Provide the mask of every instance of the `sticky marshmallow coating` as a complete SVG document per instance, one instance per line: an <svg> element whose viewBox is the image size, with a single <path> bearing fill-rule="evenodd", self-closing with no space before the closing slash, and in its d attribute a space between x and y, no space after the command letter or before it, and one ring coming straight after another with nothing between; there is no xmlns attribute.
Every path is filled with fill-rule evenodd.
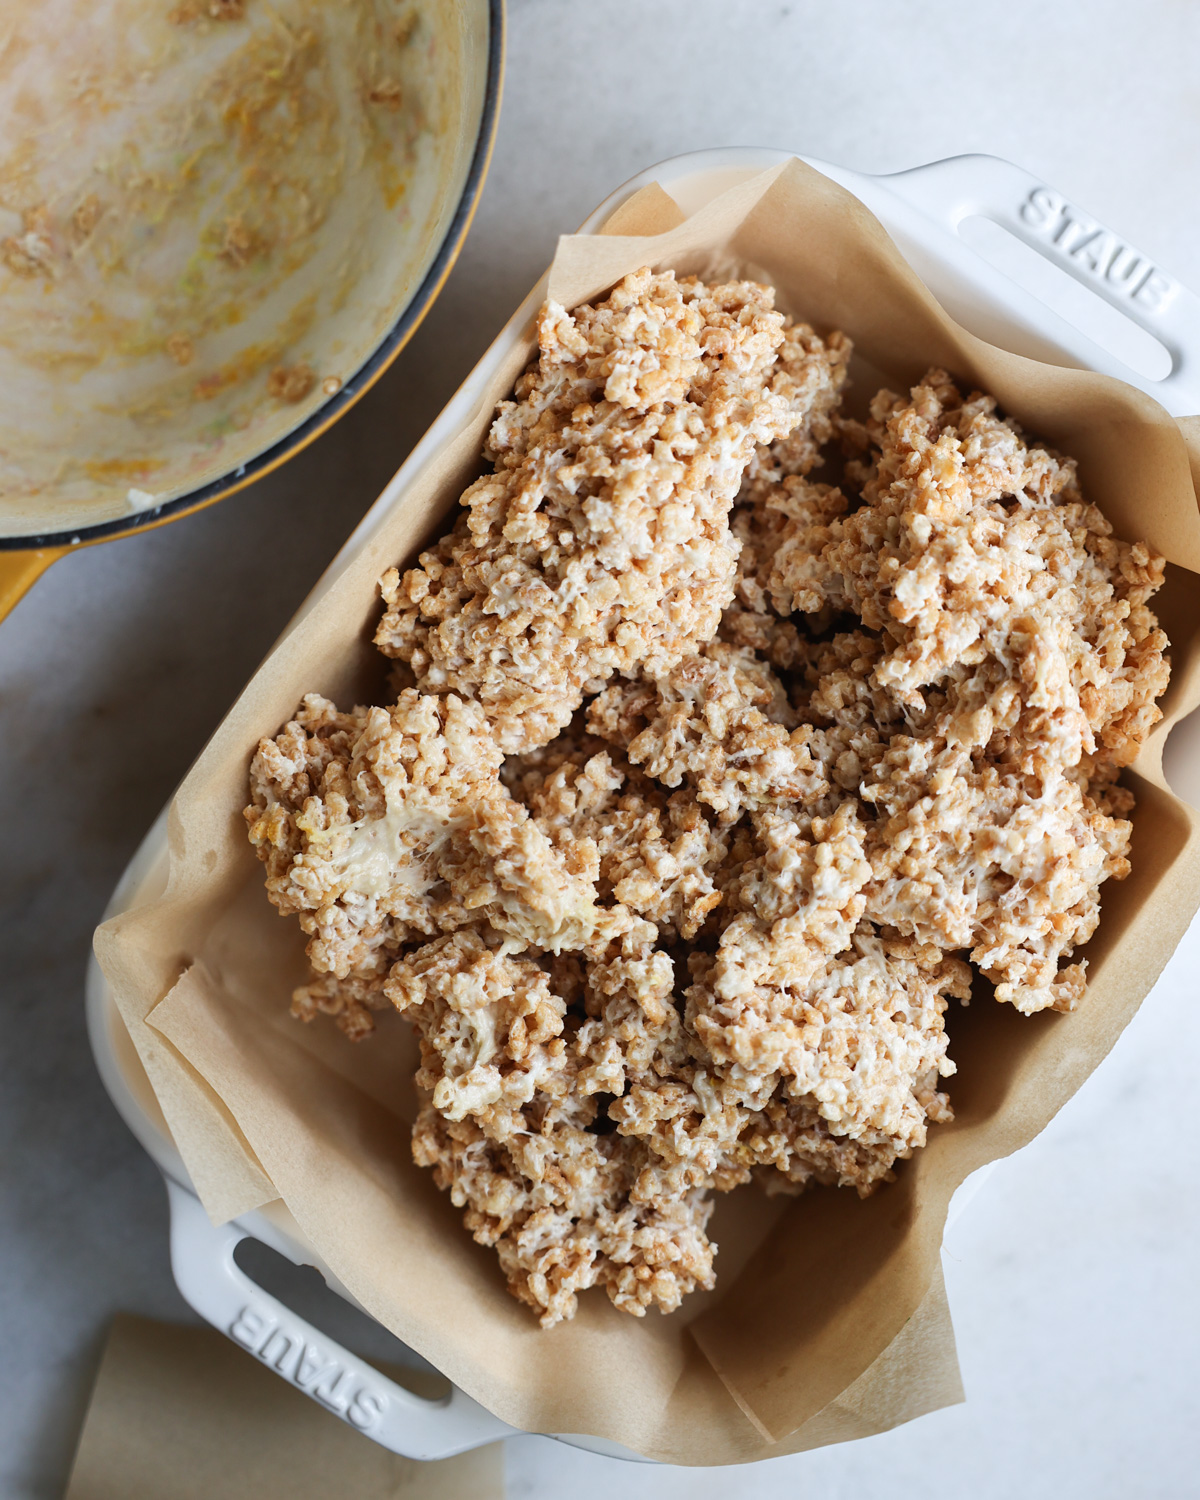
<svg viewBox="0 0 1200 1500"><path fill-rule="evenodd" d="M1101 883L1127 874L1132 795L1116 781L1154 724L1167 679L1166 640L1148 606L1164 565L1143 543L1124 543L1079 492L1075 468L934 369L907 398L880 391L862 424L838 410L851 348L776 313L770 289L746 281L718 286L641 271L593 306L542 309L538 357L498 412L484 453L491 469L465 492L459 523L409 571L388 571L377 641L407 681L394 706L342 712L316 696L254 758L247 820L273 902L303 925L314 973L292 1002L302 1020L327 1012L355 1039L393 1008L416 1027L422 1049L413 1148L545 1327L574 1314L580 1292L599 1285L622 1311L673 1310L691 1289L713 1286L712 1197L752 1181L771 1194L827 1183L874 1192L950 1113L947 1005L970 998L973 967L1019 1010L1073 1009L1085 995L1085 963L1073 956L1096 928Z"/></svg>

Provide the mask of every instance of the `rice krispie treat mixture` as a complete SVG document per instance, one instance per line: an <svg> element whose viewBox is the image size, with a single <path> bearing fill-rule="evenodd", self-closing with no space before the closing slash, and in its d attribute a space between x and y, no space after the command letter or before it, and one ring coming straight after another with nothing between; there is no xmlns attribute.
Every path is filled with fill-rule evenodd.
<svg viewBox="0 0 1200 1500"><path fill-rule="evenodd" d="M907 397L880 391L864 424L841 414L850 344L782 316L767 285L713 284L642 270L573 314L549 302L539 317L539 354L498 411L484 452L491 469L465 492L457 525L410 570L385 573L377 646L397 663L393 704L342 711L316 695L254 756L247 821L275 906L300 917L314 974L292 1001L301 1020L328 1014L353 1039L370 1035L379 1011L399 1010L416 1027L422 1050L413 1149L546 1327L574 1313L578 1291L599 1284L623 1311L673 1310L690 1289L713 1286L712 1196L754 1179L771 1194L836 1183L869 1194L950 1115L946 1008L969 997L974 969L1019 1011L1072 1010L1084 996L1086 961L1071 957L1097 926L1101 883L1127 874L1132 795L1116 781L1157 719L1167 643L1148 604L1165 566L1144 544L1122 542L1079 491L1073 462L1025 439L992 401L933 369Z"/></svg>

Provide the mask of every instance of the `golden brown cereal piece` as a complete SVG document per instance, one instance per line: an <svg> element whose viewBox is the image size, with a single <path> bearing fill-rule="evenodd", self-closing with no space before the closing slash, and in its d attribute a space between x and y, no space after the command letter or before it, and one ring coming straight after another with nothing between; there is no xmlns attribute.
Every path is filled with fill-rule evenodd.
<svg viewBox="0 0 1200 1500"><path fill-rule="evenodd" d="M643 270L625 279L604 302L571 312L548 302L539 317L539 358L517 384L517 400L501 404L484 454L495 466L463 495L464 515L452 534L405 575L391 569L381 584L387 609L375 638L382 651L407 662L426 691L455 691L483 704L502 748L515 753L546 743L609 675L641 665L661 674L715 632L732 592L737 546L728 524L729 510L756 445L773 441L806 424L819 429L840 384L848 348L843 339L829 349L809 330L786 329L768 288L749 282L714 286Z"/></svg>
<svg viewBox="0 0 1200 1500"><path fill-rule="evenodd" d="M889 1142L894 1155L925 1143L926 1110L921 1101L932 1080L952 1073L943 1021L948 995L969 996L969 971L960 961L943 959L941 952L860 923L847 946L839 948L802 933L800 920L782 921L769 928L744 914L726 928L715 960L688 992L687 1022L726 1073L736 1066L749 1075L778 1077L781 1097L804 1102L826 1122L831 1134L876 1145Z"/></svg>
<svg viewBox="0 0 1200 1500"><path fill-rule="evenodd" d="M743 1133L743 1146L756 1162L754 1179L769 1195L796 1194L813 1185L853 1187L861 1198L869 1196L884 1183L894 1180L893 1164L912 1155L914 1145L869 1131L857 1137L836 1134L812 1105L777 1093L757 1116L752 1117ZM953 1118L945 1093L938 1092L931 1079L918 1082L913 1097L928 1122L943 1123Z"/></svg>
<svg viewBox="0 0 1200 1500"><path fill-rule="evenodd" d="M282 913L298 912L315 970L342 978L375 976L411 938L485 921L519 942L551 949L582 946L626 922L626 913L598 911L593 881L572 871L522 805L513 800L497 776L502 759L478 707L455 698L425 697L410 688L390 711L374 708L342 714L326 701L312 695L278 738L261 742L251 769L252 805L245 810L252 843L268 867L267 893ZM296 1002L308 1012L311 998Z"/></svg>
<svg viewBox="0 0 1200 1500"><path fill-rule="evenodd" d="M567 860L594 860L600 897L611 898L656 925L662 938L692 938L722 899L713 877L727 854L727 839L685 792L669 796L651 780L636 771L615 752L590 741L571 753L560 755L541 752L511 785Z"/></svg>
<svg viewBox="0 0 1200 1500"><path fill-rule="evenodd" d="M806 408L806 416L788 437L755 451L731 518L731 528L741 547L734 583L734 598L723 615L719 636L732 644L749 647L777 668L791 668L801 649L801 636L787 610L777 610L769 592L771 573L791 515L790 498L814 491L832 494L831 515L846 507L839 493L826 485L809 485L804 477L823 460L822 447L848 426L838 411L852 346L836 331L822 343L805 324L786 329L776 382L796 382L793 403Z"/></svg>
<svg viewBox="0 0 1200 1500"><path fill-rule="evenodd" d="M731 528L740 545L734 584L734 598L724 612L719 630L720 640L749 649L778 671L792 668L804 653L805 637L792 619L776 612L767 589L774 558L788 521L782 512L753 501L756 491L775 489L775 481L759 479L746 484L731 517Z"/></svg>
<svg viewBox="0 0 1200 1500"><path fill-rule="evenodd" d="M845 334L835 330L822 340L806 323L795 324L788 321L771 384L773 392L783 395L800 418L783 437L756 453L747 473L751 478L769 469L777 474L807 474L822 462L822 448L838 434L838 414L853 346Z"/></svg>
<svg viewBox="0 0 1200 1500"><path fill-rule="evenodd" d="M1090 937L1099 918L1099 888L1104 880L1127 874L1130 823L1103 811L1084 788L1061 772L1037 779L976 757L936 735L920 740L897 735L864 784L863 796L882 814L868 846L873 875L867 898L872 917L947 949L969 949L971 958L996 985L996 997L1027 1013L1044 1008L1073 1009L1082 995L1084 971L1079 964L1059 970L1059 962Z"/></svg>
<svg viewBox="0 0 1200 1500"><path fill-rule="evenodd" d="M419 1087L430 1091L432 1106L451 1121L485 1114L498 1104L508 1109L524 1107L561 1067L566 1045L561 1039L566 1006L551 990L547 973L531 960L506 954L498 935L467 930L434 940L394 963L382 988L386 997L415 1023L421 1036L422 1067L416 1078Z"/></svg>
<svg viewBox="0 0 1200 1500"><path fill-rule="evenodd" d="M831 770L831 780L857 789L866 811L874 810L864 846L873 871L866 893L868 916L944 949L964 949L997 986L997 996L1025 1011L1073 1008L1082 993L1083 969L1076 964L1058 973L1058 963L1091 935L1099 915L1099 885L1128 872L1129 799L1108 789L1113 769L1054 768L1042 757L1040 777L1008 759L1012 747L1028 744L1019 732L1020 701L1015 689L1004 693L998 668L957 666L914 701L898 701L872 674L886 643L864 632L849 632L810 652L805 713L832 726L824 732L826 746L844 745Z"/></svg>
<svg viewBox="0 0 1200 1500"><path fill-rule="evenodd" d="M753 499L761 512L786 516L774 525L767 589L774 610L857 613L866 628L793 653L805 681L796 703L801 715L850 737L838 784L856 772L861 797L881 814L868 843L875 878L868 892L868 915L942 947L967 949L1004 999L1025 1011L1074 1008L1083 992L1084 965L1059 966L1096 928L1099 884L1128 872L1128 802L1108 793L1115 771L1131 760L1160 713L1153 703L1167 685L1166 640L1146 602L1162 580L1164 564L1143 545L1116 541L1106 520L1079 496L1072 462L1024 441L1013 424L997 418L990 397L963 398L944 373L932 370L907 402L884 391L874 399L867 436L879 451L864 469L863 504L844 515L834 493L792 478L759 483Z"/></svg>
<svg viewBox="0 0 1200 1500"><path fill-rule="evenodd" d="M578 1292L601 1284L617 1308L641 1317L650 1308L672 1312L690 1290L714 1285L713 1252L704 1232L713 1207L707 1195L695 1193L659 1206L633 1203L629 1193L645 1149L616 1135L597 1136L549 1117L534 1129L512 1133L503 1141L492 1139L470 1118L453 1124L429 1107L420 1114L412 1137L415 1162L433 1169L434 1180L465 1213L463 1222L479 1243L494 1247L511 1292L537 1312L543 1328L575 1315Z"/></svg>
<svg viewBox="0 0 1200 1500"><path fill-rule="evenodd" d="M417 1083L431 1095L414 1131L414 1158L435 1168L435 1179L466 1212L467 1226L481 1243L495 1245L512 1292L537 1310L545 1327L573 1314L578 1290L601 1284L617 1306L641 1316L650 1305L669 1312L694 1285L712 1285L712 1251L703 1232L711 1208L701 1193L669 1201L632 1198L648 1153L641 1143L588 1131L597 1111L588 1091L579 1087L576 1050L564 1033L565 1002L552 992L547 974L529 959L508 957L478 933L462 932L436 940L394 965L386 985L387 995L418 1025L423 1061Z"/></svg>
<svg viewBox="0 0 1200 1500"><path fill-rule="evenodd" d="M857 613L868 630L888 632L890 650L874 665L874 681L901 702L916 703L921 693L961 667L997 666L999 703L980 702L983 715L1003 714L1013 693L1019 698L1021 763L1036 774L1044 764L1075 765L1083 754L1098 754L1127 765L1160 713L1152 704L1166 687L1165 638L1145 605L1162 581L1164 562L1144 546L1116 541L1106 520L1079 496L1073 462L1022 440L1014 425L994 416L994 400L977 394L965 402L946 374L934 370L906 403L884 391L872 403L873 435L881 447L875 473L863 489L864 504L844 518L805 505L782 537L770 583L775 608L809 610L823 604Z"/></svg>
<svg viewBox="0 0 1200 1500"><path fill-rule="evenodd" d="M294 989L290 1011L298 1019L311 1022L319 1015L329 1015L351 1040L360 1040L372 1034L375 1028L374 1012L388 1009L388 1002L381 985L386 968L373 966L369 971L349 974L342 978L332 974L314 975L310 982Z"/></svg>
<svg viewBox="0 0 1200 1500"><path fill-rule="evenodd" d="M586 1093L610 1093L619 1098L629 1084L651 1079L655 1085L671 1078L694 1058L694 1041L685 1030L675 994L676 979L672 957L655 946L655 930L646 923L614 943L604 955L585 960L582 1008L585 1018L577 1034L574 1046L581 1065L580 1080ZM620 1118L610 1107L610 1118Z"/></svg>
<svg viewBox="0 0 1200 1500"><path fill-rule="evenodd" d="M597 735L625 748L630 761L670 788L685 784L726 823L735 821L744 808L818 799L828 790L826 775L808 747L809 729L795 728L796 716L777 677L751 650L713 641L663 675L616 682L595 699L588 712L588 727Z"/></svg>

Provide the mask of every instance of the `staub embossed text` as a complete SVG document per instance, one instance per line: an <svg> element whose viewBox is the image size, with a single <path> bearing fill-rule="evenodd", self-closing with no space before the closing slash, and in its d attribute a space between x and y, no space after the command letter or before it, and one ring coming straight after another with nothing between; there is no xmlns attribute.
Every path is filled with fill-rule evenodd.
<svg viewBox="0 0 1200 1500"><path fill-rule="evenodd" d="M1150 312L1162 310L1177 291L1177 284L1138 251L1124 243L1110 231L1079 213L1058 193L1048 187L1039 185L1031 189L1019 210L1021 220L1092 277Z"/></svg>
<svg viewBox="0 0 1200 1500"><path fill-rule="evenodd" d="M377 1424L387 1405L387 1396L363 1382L336 1357L309 1343L297 1332L285 1330L273 1316L249 1304L241 1310L229 1329L230 1336L238 1343L352 1425L363 1431L369 1431Z"/></svg>

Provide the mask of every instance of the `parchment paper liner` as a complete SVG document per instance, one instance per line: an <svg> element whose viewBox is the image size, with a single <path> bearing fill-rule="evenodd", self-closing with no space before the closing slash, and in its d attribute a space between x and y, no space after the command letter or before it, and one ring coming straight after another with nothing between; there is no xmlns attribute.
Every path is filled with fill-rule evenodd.
<svg viewBox="0 0 1200 1500"><path fill-rule="evenodd" d="M931 1129L929 1146L899 1168L898 1181L863 1203L848 1191L819 1190L782 1206L747 1188L720 1202L713 1232L721 1246L716 1292L691 1296L677 1315L633 1320L592 1292L574 1321L545 1333L505 1291L492 1253L471 1242L455 1208L409 1160L411 1042L406 1025L386 1022L372 1042L354 1047L330 1027L303 1027L287 1018L288 993L304 971L299 929L269 908L241 820L248 762L259 736L275 734L307 690L341 702L382 701L382 664L368 643L378 612L376 578L438 533L474 473L492 409L530 357L531 337L509 353L470 418L393 504L382 525L271 652L182 785L169 815L170 877L165 895L101 927L96 950L198 1191L218 1221L280 1196L322 1258L373 1315L499 1416L522 1429L600 1434L666 1463L737 1463L866 1435L962 1398L938 1259L947 1206L956 1186L977 1166L1015 1150L1034 1137L1104 1057L1165 964L1200 899L1198 818L1164 783L1160 757L1168 729L1200 700L1200 523L1189 463L1200 466L1200 449L1151 398L1111 378L1016 357L967 334L939 308L869 211L836 184L794 160L728 192L685 221L662 189L649 188L621 209L604 237L563 237L548 277L549 293L570 308L644 263L687 271L724 262L757 268L779 287L781 305L824 330L841 326L857 343L856 395L865 400L883 379L903 389L935 362L994 394L1029 430L1079 459L1083 487L1125 537L1149 539L1174 565L1156 607L1172 641L1173 676L1164 718L1128 777L1138 796L1130 878L1106 885L1085 1003L1076 1015L1025 1018L986 999L948 1013L955 1123Z"/></svg>

